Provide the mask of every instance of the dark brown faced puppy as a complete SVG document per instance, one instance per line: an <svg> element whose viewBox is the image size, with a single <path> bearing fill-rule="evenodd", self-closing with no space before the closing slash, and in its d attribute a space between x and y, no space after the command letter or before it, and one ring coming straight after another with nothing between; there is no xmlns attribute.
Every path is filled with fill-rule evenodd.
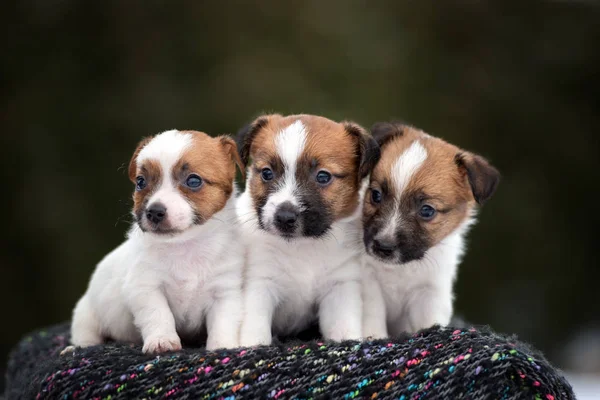
<svg viewBox="0 0 600 400"><path fill-rule="evenodd" d="M463 150L438 138L434 138L410 126L387 124L375 125L372 133L382 148L382 158L372 172L369 189L364 206L364 242L369 253L383 260L398 263L403 263L422 258L426 251L437 244L467 219L476 203L483 204L494 192L499 180L499 173L484 158Z"/></svg>
<svg viewBox="0 0 600 400"><path fill-rule="evenodd" d="M360 183L380 156L378 146L363 128L351 122L338 123L322 117L310 115L294 115L285 117L275 114L260 117L242 131L237 139L243 163L249 165L247 186L260 228L280 236L291 238L299 236L318 237L325 234L333 222L351 215L358 206Z"/></svg>
<svg viewBox="0 0 600 400"><path fill-rule="evenodd" d="M360 291L361 254L360 235L361 187L366 187L365 178L380 155L377 144L363 128L351 122L338 123L322 117L309 115L267 115L259 118L241 132L239 139L242 160L247 166L246 190L238 199L237 210L244 239L247 249L247 260L245 280L245 315L241 330L240 341L243 346L271 343L271 334L295 334L318 319L322 335L333 340L356 339L361 337L361 322L362 301Z"/></svg>
<svg viewBox="0 0 600 400"><path fill-rule="evenodd" d="M447 325L452 315L453 284L464 246L464 235L472 222L475 208L488 200L496 189L500 177L498 171L483 158L409 126L400 124L381 123L374 126L371 131L381 147L382 154L370 177L370 184L365 196L363 212L363 238L367 253L363 283L364 303L364 332L366 336L383 337L389 333L395 335L408 331L413 332L436 324Z"/></svg>

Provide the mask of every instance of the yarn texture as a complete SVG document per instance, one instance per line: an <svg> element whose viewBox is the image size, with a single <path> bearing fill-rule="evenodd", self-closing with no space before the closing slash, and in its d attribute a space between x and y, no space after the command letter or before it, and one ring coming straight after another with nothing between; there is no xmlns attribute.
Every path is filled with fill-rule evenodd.
<svg viewBox="0 0 600 400"><path fill-rule="evenodd" d="M321 399L453 399L575 399L572 388L559 371L551 366L542 354L514 338L497 334L486 328L459 329L434 327L417 333L388 340L333 342L315 340L303 342L297 340L253 348L217 351L207 351L202 348L188 348L179 352L160 355L144 355L139 345L109 344L87 348L69 348L69 324L62 324L26 335L9 356L6 399L160 399Z"/></svg>

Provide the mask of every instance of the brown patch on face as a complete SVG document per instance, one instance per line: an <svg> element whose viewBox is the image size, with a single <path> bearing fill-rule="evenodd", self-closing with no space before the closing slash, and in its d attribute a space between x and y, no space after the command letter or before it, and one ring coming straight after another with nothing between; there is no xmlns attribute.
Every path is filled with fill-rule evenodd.
<svg viewBox="0 0 600 400"><path fill-rule="evenodd" d="M159 188L163 179L163 172L159 162L156 160L145 160L140 165L136 165L136 169L134 171L134 178L131 180L137 185L133 195L134 206L133 207L133 212L138 222L141 221L147 206L147 202L155 191L155 190ZM140 189L136 179L138 176L143 177L145 183L144 187Z"/></svg>
<svg viewBox="0 0 600 400"><path fill-rule="evenodd" d="M352 135L344 124L334 122L326 118L315 116L303 116L299 118L306 127L307 137L305 148L296 171L304 171L301 182L320 194L323 201L327 206L334 220L346 217L352 214L358 205L359 195L358 191L360 183L361 155L359 149L361 137L359 137L361 128L355 124L348 123L349 129L353 130ZM315 181L316 174L320 171L326 171L332 174L333 178L327 186L320 186Z"/></svg>
<svg viewBox="0 0 600 400"><path fill-rule="evenodd" d="M408 214L411 210L429 239L430 247L436 244L453 231L466 219L474 205L474 199L472 193L463 173L456 165L455 156L460 150L456 147L437 138L420 138L420 142L427 151L427 158L419 170L415 173L403 194L403 203L407 203L404 210ZM432 206L438 213L431 221L423 221L417 214L420 207L426 204Z"/></svg>
<svg viewBox="0 0 600 400"><path fill-rule="evenodd" d="M378 134L383 140L382 157L372 173L370 187L366 195L363 210L363 219L365 230L364 239L368 251L377 247L377 240L383 240L379 234L394 216L399 216L396 226L395 236L386 238L388 247L395 246L393 251L379 253L385 257L401 263L421 258L429 248L436 245L467 219L476 203L476 187L481 198L489 198L497 184L497 171L480 157L465 152L455 146L409 126L394 127L390 126L387 131L383 130ZM417 140L427 152L426 159L412 176L401 194L394 185L392 170L397 160L413 145ZM423 218L422 207L432 207L435 211L433 218ZM381 193L381 202L376 201L378 194L373 192ZM468 177L470 167L473 177Z"/></svg>
<svg viewBox="0 0 600 400"><path fill-rule="evenodd" d="M137 171L137 159L142 149L151 141L152 137L148 137L143 139L138 145L130 161L128 171L128 175L130 180L134 183L136 183Z"/></svg>
<svg viewBox="0 0 600 400"><path fill-rule="evenodd" d="M369 172L379 157L379 148L368 132L358 125L351 122L338 123L323 117L311 115L294 115L285 117L275 114L260 117L241 132L237 142L241 145L242 161L250 164L252 174L247 183L261 227L263 227L262 212L271 195L281 187L287 168L277 148L277 136L295 122L300 121L304 126L306 137L304 147L296 162L294 195L301 208L298 226L302 226L302 234L306 236L319 236L325 233L334 221L351 215L358 205L360 182ZM317 179L319 173L331 176L331 180L324 184ZM264 179L262 173L266 170L272 174L272 179Z"/></svg>
<svg viewBox="0 0 600 400"><path fill-rule="evenodd" d="M235 144L231 138L225 136L213 138L202 132L192 131L183 131L183 133L190 133L194 136L191 147L185 151L180 160L176 163L171 172L174 182L178 184L178 189L193 207L196 214L197 223L201 223L209 219L217 212L223 208L233 192L233 183L235 176L235 162L238 157ZM191 188L185 184L190 176L199 176L203 183L197 188Z"/></svg>
<svg viewBox="0 0 600 400"><path fill-rule="evenodd" d="M266 203L269 195L275 188L276 183L283 174L284 170L283 164L276 151L275 138L278 129L281 125L282 116L278 114L260 116L253 122L244 128L239 132L237 141L241 156L241 159L245 166L251 165L252 171L250 181L247 183L254 202L255 209L258 215ZM265 167L271 169L278 178L271 182L264 182L260 174Z"/></svg>

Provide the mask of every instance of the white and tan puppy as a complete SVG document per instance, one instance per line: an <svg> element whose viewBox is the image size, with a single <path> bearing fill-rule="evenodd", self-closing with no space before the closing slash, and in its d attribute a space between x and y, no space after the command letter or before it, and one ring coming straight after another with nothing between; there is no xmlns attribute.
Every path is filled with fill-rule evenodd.
<svg viewBox="0 0 600 400"><path fill-rule="evenodd" d="M373 126L372 133L381 148L381 158L371 174L369 187L365 196L363 213L364 243L366 250L363 287L364 307L364 336L379 337L417 331L435 324L448 325L453 311L453 285L464 248L464 236L474 219L475 209L491 197L499 181L499 172L480 156L467 152L412 127L400 124L380 123Z"/></svg>
<svg viewBox="0 0 600 400"><path fill-rule="evenodd" d="M245 192L239 197L237 209L247 253L244 288L244 313L240 341L245 346L271 343L272 336L293 334L318 321L323 337L334 340L355 339L362 336L362 303L360 291L360 255L363 246L360 241L361 187L367 175L379 156L378 146L364 129L351 122L338 123L322 117L307 115L264 115L240 132L238 144L243 162L248 166Z"/></svg>
<svg viewBox="0 0 600 400"><path fill-rule="evenodd" d="M235 163L240 163L235 142L227 136L212 138L201 132L171 130L144 140L135 151L129 167L129 177L135 185L133 214L136 221L124 243L108 255L98 264L89 284L88 290L75 307L72 328L72 343L77 346L97 345L108 339L138 343L143 341L143 351L154 353L181 349L181 338L194 340L205 327L208 335L207 349L238 347L238 334L241 317L241 276L243 265L243 253L235 229Z"/></svg>

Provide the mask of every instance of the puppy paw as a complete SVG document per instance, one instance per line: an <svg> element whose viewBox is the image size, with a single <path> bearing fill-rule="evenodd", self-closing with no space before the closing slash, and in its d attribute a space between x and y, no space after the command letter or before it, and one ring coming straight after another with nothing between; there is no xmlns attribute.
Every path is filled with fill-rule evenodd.
<svg viewBox="0 0 600 400"><path fill-rule="evenodd" d="M73 353L75 349L75 346L71 345L70 345L66 347L60 352L60 356L63 356L69 353Z"/></svg>
<svg viewBox="0 0 600 400"><path fill-rule="evenodd" d="M153 354L162 353L173 351L178 351L182 349L180 338L176 335L170 335L156 336L148 337L144 342L142 351L145 353L149 353Z"/></svg>
<svg viewBox="0 0 600 400"><path fill-rule="evenodd" d="M272 336L269 334L253 334L247 333L249 334L242 334L240 340L240 347L249 347L261 345L270 345L272 342Z"/></svg>
<svg viewBox="0 0 600 400"><path fill-rule="evenodd" d="M239 347L239 344L237 340L220 338L209 337L206 344L206 349L210 351L220 349L230 349Z"/></svg>

